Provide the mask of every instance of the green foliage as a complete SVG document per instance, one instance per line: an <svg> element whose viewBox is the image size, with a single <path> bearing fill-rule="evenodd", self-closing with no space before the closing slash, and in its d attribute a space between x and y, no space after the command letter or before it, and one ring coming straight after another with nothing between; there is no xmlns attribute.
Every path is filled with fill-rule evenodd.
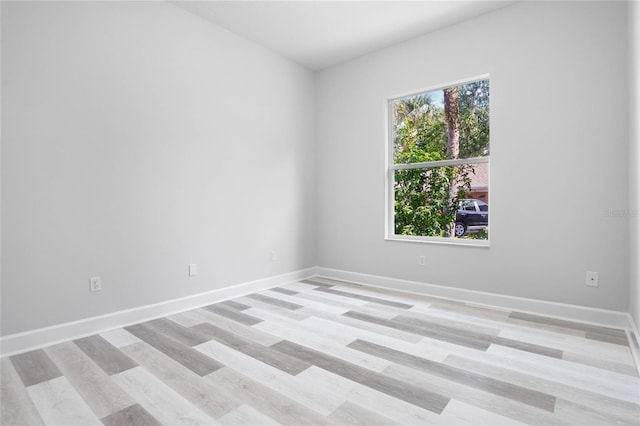
<svg viewBox="0 0 640 426"><path fill-rule="evenodd" d="M467 239L472 239L487 240L489 236L488 231L487 229L481 229L476 232L470 233L463 236L462 238Z"/></svg>
<svg viewBox="0 0 640 426"><path fill-rule="evenodd" d="M489 155L489 80L483 80L462 85L459 88L460 98L460 157L465 158L485 156Z"/></svg>
<svg viewBox="0 0 640 426"><path fill-rule="evenodd" d="M470 188L472 175L474 171L471 165L395 170L395 233L405 235L436 236L449 236L455 219L459 200L465 198ZM442 106L432 101L430 94L425 93L396 101L393 106L394 154L394 164L403 164L447 160L447 123ZM488 81L479 81L459 86L460 158L489 155L489 88ZM450 197L451 186L455 186L455 197Z"/></svg>

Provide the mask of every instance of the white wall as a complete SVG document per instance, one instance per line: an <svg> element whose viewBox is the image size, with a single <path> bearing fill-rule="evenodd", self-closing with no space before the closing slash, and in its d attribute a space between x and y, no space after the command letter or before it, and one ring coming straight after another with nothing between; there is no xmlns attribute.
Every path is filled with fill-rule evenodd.
<svg viewBox="0 0 640 426"><path fill-rule="evenodd" d="M628 75L626 4L618 2L522 3L321 72L315 75L255 45L164 2L2 3L2 336L202 292L315 265L457 287L626 311L640 319L639 216L623 214L638 208L638 72ZM487 249L384 241L384 97L489 72L492 90L491 248ZM601 287L584 287L585 270L600 271ZM101 275L104 291L88 293L88 276ZM627 116L627 80L635 83L631 114ZM199 277L187 278L187 263L198 263ZM632 20L637 38L639 8L636 3ZM427 255L427 267L417 267L417 255ZM278 252L278 262L269 262L268 250ZM638 70L638 44L632 62ZM621 212L620 216L606 217L607 210Z"/></svg>
<svg viewBox="0 0 640 426"><path fill-rule="evenodd" d="M314 168L314 74L166 2L2 2L2 336L32 329L181 297L315 265ZM102 276L103 291L89 294L88 277ZM187 264L198 263L199 276L187 278ZM278 262L269 262L268 250L277 250Z"/></svg>
<svg viewBox="0 0 640 426"><path fill-rule="evenodd" d="M317 79L318 223L318 262L320 266L461 288L624 311L628 310L629 247L628 222L623 213L628 207L628 191L627 4L618 2L524 2L320 72ZM486 73L491 74L491 248L481 248L384 241L384 161L385 139L383 105L386 97ZM585 287L586 270L600 272L600 288ZM427 265L418 267L417 256L426 255ZM619 216L607 217L608 210L620 212Z"/></svg>
<svg viewBox="0 0 640 426"><path fill-rule="evenodd" d="M629 31L630 37L630 127L631 131L629 163L630 179L629 189L630 207L629 211L630 241L629 257L630 261L630 300L629 309L637 328L640 329L640 111L639 107L640 101L640 5L638 1L630 2L630 27Z"/></svg>

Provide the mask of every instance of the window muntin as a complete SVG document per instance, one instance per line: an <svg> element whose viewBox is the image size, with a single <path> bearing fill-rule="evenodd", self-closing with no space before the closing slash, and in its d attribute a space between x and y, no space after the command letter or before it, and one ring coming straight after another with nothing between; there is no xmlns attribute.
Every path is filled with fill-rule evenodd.
<svg viewBox="0 0 640 426"><path fill-rule="evenodd" d="M434 240L471 239L488 241L488 219L482 229L469 229L467 234L455 239L454 227L461 209L473 212L484 211L488 217L488 195L489 191L488 168L490 154L489 135L489 78L475 80L464 82L389 100L389 195L387 237L425 241ZM464 199L479 199L481 203L470 202Z"/></svg>

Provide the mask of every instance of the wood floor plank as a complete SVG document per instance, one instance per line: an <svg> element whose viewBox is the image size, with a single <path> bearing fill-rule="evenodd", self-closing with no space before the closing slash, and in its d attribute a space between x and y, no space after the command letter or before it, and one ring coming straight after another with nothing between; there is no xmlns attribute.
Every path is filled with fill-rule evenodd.
<svg viewBox="0 0 640 426"><path fill-rule="evenodd" d="M264 426L279 426L279 423L269 417L254 409L250 405L244 404L225 415L219 419L219 422L224 425L235 426L253 426L257 425Z"/></svg>
<svg viewBox="0 0 640 426"><path fill-rule="evenodd" d="M514 326L518 327L519 329L536 330L545 332L548 331L564 335L578 337L582 339L586 339L586 332L579 330L566 328L558 326L548 324L538 323L534 323L527 321L509 317L505 322L505 325Z"/></svg>
<svg viewBox="0 0 640 426"><path fill-rule="evenodd" d="M303 307L303 305L298 304L290 302L274 297L269 296L259 293L255 293L246 296L246 297L266 303L271 304L278 307L291 310L295 310L299 309Z"/></svg>
<svg viewBox="0 0 640 426"><path fill-rule="evenodd" d="M100 333L99 335L110 343L115 347L118 348L139 342L141 340L131 334L122 328L117 328L119 329L115 329Z"/></svg>
<svg viewBox="0 0 640 426"><path fill-rule="evenodd" d="M427 309L428 305L424 304L413 304L412 308L408 310L403 306L401 307L390 306L358 299L348 298L342 296L329 293L316 291L311 288L307 287L302 289L291 299L306 299L300 302L307 307L311 306L307 301L311 302L313 307L319 303L323 306L327 306L331 309L342 307L347 308L343 311L353 310L378 316L384 317L390 319L399 314L404 313L409 313L418 307L422 309ZM389 296L386 292L383 298L403 304L409 304L416 303L406 298ZM367 296L382 296L376 292L368 292L360 288L355 289L351 288L350 292L357 292L362 295ZM298 287L293 287L290 284L288 288L293 288L298 289Z"/></svg>
<svg viewBox="0 0 640 426"><path fill-rule="evenodd" d="M425 371L437 376L504 397L512 399L548 411L553 412L556 400L554 396L541 392L529 389L506 382L454 367L405 353L383 346L362 340L356 340L347 346L399 364Z"/></svg>
<svg viewBox="0 0 640 426"><path fill-rule="evenodd" d="M375 414L382 417L391 416L395 422L404 425L440 425L440 415L364 385L350 380L346 378L315 366L299 374L304 379L315 386L327 389L347 402L354 403ZM450 426L451 423L442 426Z"/></svg>
<svg viewBox="0 0 640 426"><path fill-rule="evenodd" d="M328 293L345 297L367 301L368 302L381 304L399 308L410 309L413 305L408 304L399 302L392 301L385 299L377 297L367 296L351 292L349 292L332 288L319 287L314 290L325 293Z"/></svg>
<svg viewBox="0 0 640 426"><path fill-rule="evenodd" d="M608 335L611 337L617 337L626 341L626 335L624 330L592 325L576 322L547 317L531 314L519 312L512 312L509 317L534 323L538 323L557 326L565 328L583 331L586 333L591 333L604 336Z"/></svg>
<svg viewBox="0 0 640 426"><path fill-rule="evenodd" d="M361 306L370 302L344 297L327 293L323 293L315 291L313 286L299 282L293 283L286 284L283 288L296 291L298 293L295 298L307 298L310 296L311 300L322 299L331 301L335 306Z"/></svg>
<svg viewBox="0 0 640 426"><path fill-rule="evenodd" d="M399 380L410 382L419 387L424 387L441 394L450 396L454 399L470 405L502 416L533 425L563 425L566 423L558 418L551 412L544 410L507 398L474 388L416 369L393 363L385 370L385 374L395 377Z"/></svg>
<svg viewBox="0 0 640 426"><path fill-rule="evenodd" d="M251 316L236 310L223 305L217 304L212 305L202 308L219 315L246 325L250 326L260 322L261 319Z"/></svg>
<svg viewBox="0 0 640 426"><path fill-rule="evenodd" d="M341 314L350 310L358 310L365 306L370 305L377 306L375 307L385 306L355 299L346 298L326 293L322 293L314 291L311 289L303 289L298 292L292 299L305 306L304 310L309 307L315 307L321 309L325 308L329 309L331 313ZM289 284L288 288L297 288Z"/></svg>
<svg viewBox="0 0 640 426"><path fill-rule="evenodd" d="M229 397L224 387L217 385L180 364L175 362L171 358L144 342L140 342L123 348L127 355L138 362L147 371L201 410L214 419L221 417L241 405L242 401Z"/></svg>
<svg viewBox="0 0 640 426"><path fill-rule="evenodd" d="M271 346L277 350L299 358L316 366L377 390L433 412L440 413L449 401L447 397L414 386L409 382L402 382L390 376L386 376L311 349L288 341L283 341Z"/></svg>
<svg viewBox="0 0 640 426"><path fill-rule="evenodd" d="M545 356L559 359L563 359L563 351L556 349L534 344L520 341L499 336L490 338L491 343L494 344L512 348Z"/></svg>
<svg viewBox="0 0 640 426"><path fill-rule="evenodd" d="M498 336L502 329L497 326L488 326L469 321L465 321L449 318L443 318L433 315L430 310L429 313L423 312L418 313L413 311L405 311L392 318L399 322L417 325L423 327L429 328L436 327L441 327L445 330L463 332L469 334L473 334L477 333L483 335Z"/></svg>
<svg viewBox="0 0 640 426"><path fill-rule="evenodd" d="M307 320L295 323L295 327L283 321L275 321L270 319L254 326L259 329L280 337L280 340L289 340L299 344L328 354L363 367L376 371L382 371L389 365L388 361L348 348L335 339L332 338L333 334L321 333L317 332L314 326L306 327Z"/></svg>
<svg viewBox="0 0 640 426"><path fill-rule="evenodd" d="M238 311L242 311L247 309L251 307L249 306L241 303L234 300L228 300L226 301L220 302L216 305L227 307Z"/></svg>
<svg viewBox="0 0 640 426"><path fill-rule="evenodd" d="M204 323L192 328L195 330L209 336L209 341L212 338L234 349L280 370L292 375L296 375L302 371L310 367L310 364L293 357L285 355L268 347L256 343L209 323Z"/></svg>
<svg viewBox="0 0 640 426"><path fill-rule="evenodd" d="M339 307L325 308L319 305L315 305L312 303L308 303L306 306L296 312L304 314L307 318L317 316L324 314L341 315L349 310L349 309Z"/></svg>
<svg viewBox="0 0 640 426"><path fill-rule="evenodd" d="M503 328L500 333L501 337L509 338L520 341L557 349L565 352L584 353L594 357L609 361L635 366L632 355L628 347L605 342L587 339L583 336L568 335L539 329L536 322L536 327L531 328L508 326Z"/></svg>
<svg viewBox="0 0 640 426"><path fill-rule="evenodd" d="M251 306L251 308L243 312L261 319L253 309L257 309L268 312L293 321L302 321L310 316L300 310L293 310L284 308L255 299L244 296L244 297L237 299Z"/></svg>
<svg viewBox="0 0 640 426"><path fill-rule="evenodd" d="M0 424L5 425L45 425L35 406L31 400L22 381L19 376L9 358L0 358Z"/></svg>
<svg viewBox="0 0 640 426"><path fill-rule="evenodd" d="M325 287L329 288L335 286L332 284L327 284L320 281L316 279L305 279L298 282L300 283L315 287Z"/></svg>
<svg viewBox="0 0 640 426"><path fill-rule="evenodd" d="M412 309L416 307L426 308L436 301L445 302L450 303L444 299L437 299L430 296L414 294L409 294L389 289L339 281L331 280L325 280L335 284L333 288L364 296L379 298L401 304L395 307L399 309L405 309L404 305L411 305ZM394 307L390 305L388 307Z"/></svg>
<svg viewBox="0 0 640 426"><path fill-rule="evenodd" d="M605 370L619 373L629 375L634 377L638 377L638 372L636 366L630 364L615 362L603 359L599 357L594 357L589 354L571 352L563 351L563 359L567 361L575 362Z"/></svg>
<svg viewBox="0 0 640 426"><path fill-rule="evenodd" d="M134 400L125 392L111 381L107 373L93 362L91 358L76 345L71 342L66 342L45 348L46 352L95 414L100 418L107 416L135 404Z"/></svg>
<svg viewBox="0 0 640 426"><path fill-rule="evenodd" d="M473 311L469 312L465 308L456 310L446 309L431 306L427 309L420 309L412 308L403 315L426 315L429 319L434 317L443 322L451 321L455 323L468 324L472 326L477 326L491 330L500 330L499 335L501 336L562 350L578 350L573 346L562 345L570 341L574 346L580 342L588 349L593 342L586 341L584 332L536 323L534 328L529 322L518 320L508 317L498 318L475 315ZM529 340L526 336L552 336L553 340ZM477 330L483 334L494 334L493 331L483 331Z"/></svg>
<svg viewBox="0 0 640 426"><path fill-rule="evenodd" d="M354 338L347 333L343 333L341 324L320 319L316 317L309 317L303 320L294 322L266 310L257 308L251 308L255 315L264 319L263 323L254 326L254 328L266 331L268 327L263 325L264 323L279 324L289 327L293 330L303 330L312 335L318 334L322 337L332 339L337 343L343 345L350 343ZM318 332L318 327L320 321L325 328Z"/></svg>
<svg viewBox="0 0 640 426"><path fill-rule="evenodd" d="M357 333L359 337L361 332L368 332L367 335L375 334L380 336L403 341L410 343L415 343L421 341L423 337L414 333L410 333L399 329L386 327L378 324L357 319L344 315L335 315L322 312L316 311L313 316L305 320L306 322L317 321L322 321L327 327L336 328L330 324L336 324L341 327L346 328L351 332ZM345 334L341 340L348 340L349 335Z"/></svg>
<svg viewBox="0 0 640 426"><path fill-rule="evenodd" d="M141 406L139 404L135 404L112 414L102 419L102 421L105 426L161 426L161 423L156 419Z"/></svg>
<svg viewBox="0 0 640 426"><path fill-rule="evenodd" d="M61 372L42 349L27 352L9 357L23 384L27 387L46 381L62 376Z"/></svg>
<svg viewBox="0 0 640 426"><path fill-rule="evenodd" d="M583 389L558 383L552 377L546 378L537 377L528 373L509 368L509 359L495 358L482 354L472 358L470 354L466 357L451 355L445 360L446 364L451 365L501 380L517 383L528 388L556 396L556 405L560 400L569 401L590 407L601 412L607 412L621 419L620 425L635 421L640 418L640 405L605 396Z"/></svg>
<svg viewBox="0 0 640 426"><path fill-rule="evenodd" d="M555 349L502 337L479 333L480 332L471 332L461 329L440 324L430 323L427 321L419 321L407 316L399 316L390 320L370 315L364 314L355 311L351 311L342 315L344 316L370 322L392 328L409 332L423 336L445 341L459 345L481 350L486 350L490 344L496 344L522 350L557 358L562 358L562 351Z"/></svg>
<svg viewBox="0 0 640 426"><path fill-rule="evenodd" d="M328 415L345 401L333 394L304 382L297 380L297 376L292 376L278 369L272 367L216 341L212 340L196 347L200 351L204 354L217 357L228 367L243 374L253 380L302 405L324 416Z"/></svg>
<svg viewBox="0 0 640 426"><path fill-rule="evenodd" d="M290 296L298 294L298 292L284 288L280 287L276 287L269 290L272 291L287 295L291 295Z"/></svg>
<svg viewBox="0 0 640 426"><path fill-rule="evenodd" d="M446 303L434 302L429 308L433 310L439 310L445 312L463 312L467 315L482 319L486 319L498 321L508 321L511 311L472 305L463 303Z"/></svg>
<svg viewBox="0 0 640 426"><path fill-rule="evenodd" d="M195 346L210 340L209 336L203 333L199 333L197 329L184 327L166 318L162 318L142 323L153 329L187 346Z"/></svg>
<svg viewBox="0 0 640 426"><path fill-rule="evenodd" d="M442 413L440 419L443 425L476 425L499 426L524 426L526 423L493 412L487 409L479 407L457 400L453 398Z"/></svg>
<svg viewBox="0 0 640 426"><path fill-rule="evenodd" d="M416 312L412 310L416 307L415 305L409 310L397 308L385 305L368 302L361 306L353 308L352 310L367 314L376 316L387 319L392 319L400 314L407 313L411 314Z"/></svg>
<svg viewBox="0 0 640 426"><path fill-rule="evenodd" d="M296 304L300 307L298 311L308 313L310 316L314 313L306 311L316 309L321 309L326 311L340 315L350 309L341 307L334 304L324 304L310 298L302 300L298 297L299 293L294 296L283 294L276 293L273 297L280 300ZM269 291L264 292L269 294Z"/></svg>
<svg viewBox="0 0 640 426"><path fill-rule="evenodd" d="M385 319L353 311L349 311L342 316L367 322L398 330L415 334L421 336L428 337L448 342L462 346L480 350L485 350L490 346L490 342L485 338L473 336L463 336L440 330L430 330L425 327L421 327L413 325Z"/></svg>
<svg viewBox="0 0 640 426"><path fill-rule="evenodd" d="M201 323L205 321L200 318L196 318L190 314L194 311L187 311L167 316L166 318L184 327L188 328Z"/></svg>
<svg viewBox="0 0 640 426"><path fill-rule="evenodd" d="M255 327L278 335L284 340L290 340L317 350L324 351L320 346L324 347L331 354L345 360L379 372L387 366L387 361L374 357L363 357L363 354L345 347L355 339L360 338L394 346L407 342L385 335L380 335L372 331L352 326L340 320L334 321L327 320L323 317L312 317L293 323L282 319L275 315L271 315L267 312L260 311L258 314L266 319ZM341 315L334 318L342 319ZM418 343L419 341L411 340Z"/></svg>
<svg viewBox="0 0 640 426"><path fill-rule="evenodd" d="M38 383L27 388L27 391L42 418L47 425L81 425L85 426L98 425L102 425L101 421L96 416L86 404L82 398L64 376L61 376L56 378Z"/></svg>
<svg viewBox="0 0 640 426"><path fill-rule="evenodd" d="M354 403L347 401L339 407L332 413L328 417L328 419L339 425L350 425L373 426L386 426L401 425L387 417L378 414L364 408Z"/></svg>
<svg viewBox="0 0 640 426"><path fill-rule="evenodd" d="M426 319L415 318L410 316L399 315L394 318L385 324L396 324L407 329L428 337L435 337L436 335L445 338L454 339L456 343L466 341L473 347L477 349L486 349L492 340L493 335L482 333L478 330L474 331L470 330L444 322L439 323L435 321L429 321Z"/></svg>
<svg viewBox="0 0 640 426"><path fill-rule="evenodd" d="M168 386L141 367L136 367L111 376L113 380L125 390L152 416L162 424L171 425L208 425L217 424L214 419L192 404Z"/></svg>
<svg viewBox="0 0 640 426"><path fill-rule="evenodd" d="M226 367L207 376L206 378L224 387L229 394L239 399L247 401L247 404L266 416L273 419L280 424L287 426L310 425L328 425L332 423L326 417L280 393L270 386L260 383L233 369Z"/></svg>
<svg viewBox="0 0 640 426"><path fill-rule="evenodd" d="M198 309L191 312L196 317L202 318L204 322L213 324L233 333L243 336L257 343L265 346L269 346L281 340L280 338L261 331L257 328L245 325L214 313L204 309Z"/></svg>
<svg viewBox="0 0 640 426"><path fill-rule="evenodd" d="M436 333L441 336L450 339L454 337L472 339L471 341L479 340L484 343L487 342L552 357L557 358L562 358L563 351L557 349L504 337L496 335L502 331L498 329L491 329L489 333L485 333L471 325L466 327L461 323L455 324L451 323L431 321L426 319L415 318L414 316L400 315L391 320L409 327L413 330L417 327L427 330L428 333Z"/></svg>
<svg viewBox="0 0 640 426"><path fill-rule="evenodd" d="M72 341L101 368L109 375L113 375L138 366L135 362L122 353L119 349L112 345L99 335L95 335Z"/></svg>
<svg viewBox="0 0 640 426"><path fill-rule="evenodd" d="M640 383L638 378L612 372L609 372L581 364L572 363L558 359L546 357L531 353L500 346L492 346L487 351L487 355L496 355L502 359L509 360L509 368L539 377L553 377L554 381L625 401L636 403L640 398Z"/></svg>
<svg viewBox="0 0 640 426"><path fill-rule="evenodd" d="M640 415L632 419L625 418L618 413L610 409L602 410L595 409L594 407L575 403L567 400L559 399L557 402L555 412L558 416L566 420L568 423L576 425L609 425L632 426L637 426L640 422Z"/></svg>
<svg viewBox="0 0 640 426"><path fill-rule="evenodd" d="M180 343L164 335L159 333L147 326L140 324L127 327L125 329L153 347L157 349L192 371L201 376L208 374L222 367L221 363L209 357L205 356L188 346Z"/></svg>

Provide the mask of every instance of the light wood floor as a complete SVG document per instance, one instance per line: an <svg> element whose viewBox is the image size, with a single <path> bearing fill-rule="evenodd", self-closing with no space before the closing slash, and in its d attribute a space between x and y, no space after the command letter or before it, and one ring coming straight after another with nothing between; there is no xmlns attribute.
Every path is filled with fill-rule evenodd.
<svg viewBox="0 0 640 426"><path fill-rule="evenodd" d="M323 424L410 425L638 425L640 417L640 383L624 332L513 312L492 310L444 300L399 293L315 278L160 319L107 332L2 359L1 425L212 425L319 425Z"/></svg>

